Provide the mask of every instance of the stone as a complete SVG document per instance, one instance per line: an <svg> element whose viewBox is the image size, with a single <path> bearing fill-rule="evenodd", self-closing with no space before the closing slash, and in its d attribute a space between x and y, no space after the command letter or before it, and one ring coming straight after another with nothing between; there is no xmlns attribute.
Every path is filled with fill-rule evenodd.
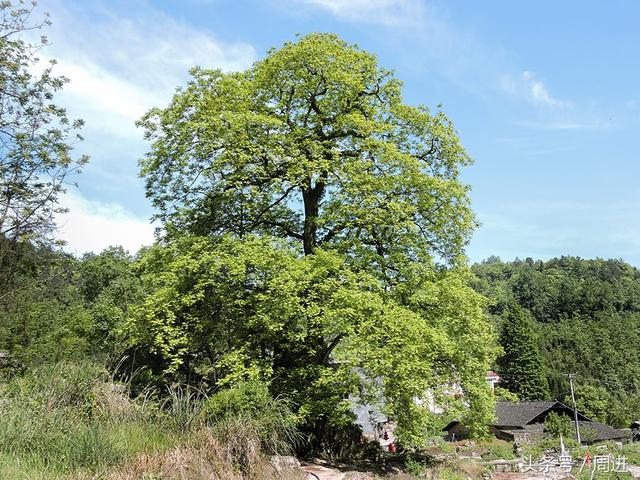
<svg viewBox="0 0 640 480"><path fill-rule="evenodd" d="M376 477L375 477L368 473L353 471L349 471L344 474L343 480L375 480Z"/></svg>
<svg viewBox="0 0 640 480"><path fill-rule="evenodd" d="M276 472L280 473L285 470L294 469L300 469L301 465L298 459L292 456L275 455L271 457L271 463L274 468Z"/></svg>

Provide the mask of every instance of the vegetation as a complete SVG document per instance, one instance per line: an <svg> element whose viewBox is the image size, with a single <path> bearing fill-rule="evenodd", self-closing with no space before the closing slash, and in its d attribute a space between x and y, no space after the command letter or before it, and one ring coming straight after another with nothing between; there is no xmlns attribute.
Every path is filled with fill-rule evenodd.
<svg viewBox="0 0 640 480"><path fill-rule="evenodd" d="M436 426L427 408L413 401L428 392L476 435L482 435L493 412L493 397L483 378L497 355L494 331L485 314L486 300L472 289L463 251L476 224L459 170L470 161L446 115L403 103L400 80L378 65L376 57L329 34L310 34L269 53L245 72L232 73L195 69L189 85L179 90L167 108L152 110L140 121L152 145L140 168L163 229L156 244L132 256L117 246L79 259L61 252L51 237L60 193L87 157L72 157L71 146L81 122L73 122L52 102L66 80L53 75L53 65L34 77L37 45L26 43L24 34L49 22L29 24L38 12L20 3L0 2L0 134L2 141L0 172L0 337L3 417L0 427L2 477L92 475L168 475L173 457L185 457L180 467L236 478L269 478L263 456L292 451L332 456L358 448L361 434L354 424L353 403L371 402L396 421L400 448L423 446ZM464 398L447 393L454 384L464 392Z"/></svg>
<svg viewBox="0 0 640 480"><path fill-rule="evenodd" d="M502 387L516 394L521 400L537 400L549 398L549 391L538 341L533 326L520 306L515 303L507 306L502 317L503 321L500 327L500 343L504 351L498 360Z"/></svg>
<svg viewBox="0 0 640 480"><path fill-rule="evenodd" d="M475 223L458 169L470 162L445 114L403 104L400 82L379 66L374 56L329 34L311 34L271 52L245 72L235 73L194 69L192 81L176 94L168 108L151 110L140 123L153 146L141 163L149 195L166 227L163 242L146 253L140 264L144 286L149 295L132 317L129 336L132 348L154 354L154 373L175 379L191 378L213 389L248 380L267 380L273 393L290 399L312 444L320 445L354 420L348 399L357 396L365 400L386 399L382 409L396 420L402 444L415 446L425 443L430 413L412 400L430 390L443 403L451 396L443 394L449 385L461 385L466 401L449 401L475 434L481 434L492 413L492 398L483 378L495 355L493 332L483 312L484 300L469 288L462 253Z"/></svg>
<svg viewBox="0 0 640 480"><path fill-rule="evenodd" d="M14 283L14 275L21 269L20 258L23 242L37 243L47 239L54 227L53 215L62 210L57 204L58 198L71 178L87 160L86 156L72 157L72 144L83 121L69 119L64 109L53 104L53 96L68 80L55 76L53 70L55 61L45 64L44 68L37 68L39 64L38 51L48 42L43 35L35 44L23 39L26 32L38 30L50 23L46 16L40 23L32 23L32 12L36 5L26 6L21 2L16 5L3 0L0 4L0 272L0 300L21 286Z"/></svg>
<svg viewBox="0 0 640 480"><path fill-rule="evenodd" d="M619 260L588 260L572 257L563 257L545 261L535 261L531 259L503 262L495 257L471 268L477 277L474 286L476 290L490 298L493 304L489 309L495 323L499 325L505 321L508 305L515 301L531 318L550 390L549 398L570 402L567 373L575 373L576 398L579 410L592 419L618 427L628 427L633 419L640 417L640 399L639 393L640 363L636 347L640 338L640 272L635 268Z"/></svg>
<svg viewBox="0 0 640 480"><path fill-rule="evenodd" d="M53 64L35 76L37 45L26 43L24 34L49 22L30 24L34 8L0 1L0 372L0 478L299 478L300 471L276 471L267 456L291 453L337 457L365 452L352 408L356 403L370 403L395 421L399 449L405 453L425 446L443 418L459 418L473 436L482 438L493 415L495 398L521 399L562 398L567 394L565 372L576 372L578 406L589 417L622 426L640 415L638 342L640 274L623 262L567 258L506 263L493 259L469 269L463 252L476 224L459 171L470 161L445 113L403 103L401 84L373 55L330 34L311 34L273 50L244 72L193 69L191 80L165 108L153 108L140 122L151 145L140 167L162 228L154 245L131 255L118 246L79 258L63 253L51 238L60 194L87 157L73 157L71 146L80 125L52 102L66 80L53 75ZM438 478L463 478L480 475L479 465L466 462L437 466ZM484 459L512 457L508 444L496 441L482 445ZM493 396L485 380L486 371L498 366L505 386ZM446 411L439 419L416 399L427 395ZM551 418L546 428L554 434L564 433L562 420ZM418 475L426 466L408 457L405 467Z"/></svg>
<svg viewBox="0 0 640 480"><path fill-rule="evenodd" d="M551 412L544 421L544 432L556 438L571 439L575 432L575 428L570 419L567 415L559 414L555 412Z"/></svg>
<svg viewBox="0 0 640 480"><path fill-rule="evenodd" d="M92 362L72 363L65 362L31 369L27 374L7 382L0 393L3 409L3 419L0 423L0 477L5 478L114 478L163 478L213 478L235 479L246 478L287 478L277 474L262 453L289 453L291 445L287 443L276 444L260 432L258 425L263 424L272 432L290 431L291 427L286 419L291 415L282 404L278 404L278 416L265 409L244 411L242 417L210 415L201 398L175 388L164 400L151 390L132 397L127 385L113 380L105 369ZM275 402L263 396L262 402ZM289 478L301 478L293 472Z"/></svg>

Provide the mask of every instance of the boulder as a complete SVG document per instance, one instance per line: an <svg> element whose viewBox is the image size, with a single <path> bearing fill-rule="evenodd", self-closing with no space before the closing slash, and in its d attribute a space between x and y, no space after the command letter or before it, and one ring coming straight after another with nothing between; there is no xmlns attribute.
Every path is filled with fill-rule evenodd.
<svg viewBox="0 0 640 480"><path fill-rule="evenodd" d="M271 463L274 468L276 472L280 473L286 470L294 470L301 469L301 465L298 459L292 456L275 455L271 457Z"/></svg>

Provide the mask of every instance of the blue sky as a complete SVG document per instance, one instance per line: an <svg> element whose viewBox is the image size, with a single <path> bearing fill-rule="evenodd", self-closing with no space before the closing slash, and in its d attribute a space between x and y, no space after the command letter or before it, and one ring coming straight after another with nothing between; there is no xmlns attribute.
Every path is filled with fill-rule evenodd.
<svg viewBox="0 0 640 480"><path fill-rule="evenodd" d="M622 258L640 267L640 198L637 135L640 125L640 63L638 59L640 3L632 1L493 2L406 0L212 0L100 1L42 0L42 7L51 13L54 25L47 33L52 44L45 53L59 59L59 70L72 80L59 99L73 115L86 119L85 140L77 149L93 158L64 202L72 211L61 220L60 236L68 241L71 252L97 250L116 242L132 250L152 240L152 228L147 221L152 212L137 174L137 161L147 148L133 122L149 107L166 105L174 88L186 81L188 68L195 65L233 70L245 68L271 48L294 38L294 34L328 30L379 55L380 62L405 82L405 97L409 103L441 104L458 129L464 144L476 162L462 176L472 187L473 206L481 223L467 252L474 261L490 256L547 258L564 254Z"/></svg>

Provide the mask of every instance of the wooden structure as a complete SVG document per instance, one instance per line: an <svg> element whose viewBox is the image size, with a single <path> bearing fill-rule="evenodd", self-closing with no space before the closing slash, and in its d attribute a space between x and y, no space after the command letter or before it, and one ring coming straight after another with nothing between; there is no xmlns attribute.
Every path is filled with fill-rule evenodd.
<svg viewBox="0 0 640 480"><path fill-rule="evenodd" d="M541 439L544 435L544 423L548 415L553 412L559 415L564 415L573 420L573 410L559 401L527 401L517 402L497 401L496 406L496 421L489 426L492 433L499 439L523 443L532 443ZM578 422L580 429L584 434L583 443L592 443L610 440L615 441L630 441L630 433L593 421L578 412ZM457 421L453 421L442 430L447 433L446 437L451 440L457 440L466 437L467 433L463 425Z"/></svg>

